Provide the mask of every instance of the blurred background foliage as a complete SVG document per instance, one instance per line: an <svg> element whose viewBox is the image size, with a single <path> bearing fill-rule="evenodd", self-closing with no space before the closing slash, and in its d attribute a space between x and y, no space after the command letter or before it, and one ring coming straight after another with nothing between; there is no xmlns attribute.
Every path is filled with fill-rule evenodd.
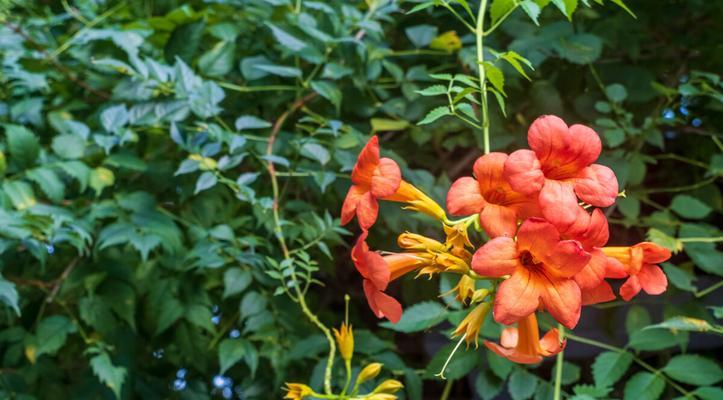
<svg viewBox="0 0 723 400"><path fill-rule="evenodd" d="M450 287L449 280L404 280L390 289L408 308L400 325L379 324L366 305L358 277L349 260L350 232L339 226L338 214L355 156L372 131L379 133L387 153L401 164L405 178L442 201L452 179L467 174L481 152L477 130L444 113L447 89L429 74L476 74L474 36L443 7L419 1L208 0L202 1L0 0L0 356L0 397L13 399L84 398L279 399L283 381L300 381L321 388L327 342L302 312L290 290L301 287L308 307L328 326L338 326L344 318L344 293L351 295L350 320L355 327L357 358L385 363L385 375L404 381L406 399L438 398L444 387L449 398L550 399L551 361L534 368L513 365L481 349L458 352L447 370L448 384L434 376L454 345L445 337L462 316L451 302L429 300ZM495 94L490 116L493 151L526 147L526 129L538 115L550 113L594 127L605 143L603 162L614 169L627 196L608 212L615 245L649 239L677 251L664 268L670 282L667 294L587 308L565 354L563 394L573 399L723 398L721 369L711 355L720 354L721 280L723 269L720 178L723 173L723 50L719 32L723 2L696 0L641 0L633 2L582 0L491 1L491 23L505 19L485 40ZM400 210L398 204L385 204L371 241L374 248L394 249L395 235L405 229L427 234L428 221ZM514 63L498 55L510 50L530 61ZM438 1L462 13L467 1ZM270 184L268 165L275 166L278 185ZM490 321L483 332L491 337L499 327ZM290 255L278 243L282 234Z"/></svg>

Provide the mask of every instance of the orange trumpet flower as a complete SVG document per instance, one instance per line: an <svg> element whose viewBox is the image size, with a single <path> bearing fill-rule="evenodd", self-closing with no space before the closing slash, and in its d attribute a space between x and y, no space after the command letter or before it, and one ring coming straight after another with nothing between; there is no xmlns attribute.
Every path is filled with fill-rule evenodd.
<svg viewBox="0 0 723 400"><path fill-rule="evenodd" d="M633 246L627 247L602 247L602 252L611 259L612 265L608 270L611 277L621 277L621 270L630 276L620 289L620 295L625 301L629 301L642 290L651 295L657 295L663 293L667 288L667 276L657 264L668 260L671 256L671 251L651 242L642 242Z"/></svg>
<svg viewBox="0 0 723 400"><path fill-rule="evenodd" d="M552 329L546 333L541 340L539 336L539 330L536 315L532 313L518 322L517 328L505 328L502 332L500 338L500 344L485 340L484 343L486 347L500 356L508 359L514 362L524 364L533 364L541 362L544 357L548 357L556 354L563 350L566 344L566 340L560 343L558 329Z"/></svg>

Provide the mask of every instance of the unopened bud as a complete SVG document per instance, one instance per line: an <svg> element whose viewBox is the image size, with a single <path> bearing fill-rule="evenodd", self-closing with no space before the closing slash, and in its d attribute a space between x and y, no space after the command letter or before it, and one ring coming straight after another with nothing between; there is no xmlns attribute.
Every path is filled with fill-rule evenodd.
<svg viewBox="0 0 723 400"><path fill-rule="evenodd" d="M375 388L373 393L389 393L387 394L395 393L400 390L404 387L402 383L396 380L392 379L388 379L383 382Z"/></svg>
<svg viewBox="0 0 723 400"><path fill-rule="evenodd" d="M381 371L383 365L380 363L371 363L362 369L359 374L357 378L357 384L360 384L369 380L373 379L378 376Z"/></svg>

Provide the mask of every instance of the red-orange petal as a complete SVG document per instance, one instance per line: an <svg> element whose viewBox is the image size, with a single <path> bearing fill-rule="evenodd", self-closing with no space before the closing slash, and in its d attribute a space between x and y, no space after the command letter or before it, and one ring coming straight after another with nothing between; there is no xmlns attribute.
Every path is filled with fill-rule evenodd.
<svg viewBox="0 0 723 400"><path fill-rule="evenodd" d="M492 152L478 158L475 162L473 167L474 175L479 184L480 190L484 193L492 190L509 189L503 175L504 167L505 163L508 158L508 154L497 152Z"/></svg>
<svg viewBox="0 0 723 400"><path fill-rule="evenodd" d="M575 171L583 168L589 165L597 159L601 150L601 142L599 136L589 127L582 125L574 125L569 128L563 120L553 115L545 115L536 119L528 130L528 143L537 156L543 166L548 165L551 170L560 169Z"/></svg>
<svg viewBox="0 0 723 400"><path fill-rule="evenodd" d="M576 208L580 207L571 182L560 181L547 179L539 195L539 201L541 210L544 218L557 227L560 231L564 232L574 225L578 214Z"/></svg>
<svg viewBox="0 0 723 400"><path fill-rule="evenodd" d="M363 276L372 282L378 290L385 290L390 280L390 269L382 256L376 252L368 251L364 256L364 263L366 267L367 274Z"/></svg>
<svg viewBox="0 0 723 400"><path fill-rule="evenodd" d="M447 208L452 215L472 215L480 212L485 204L485 201L480 192L480 188L478 183L473 177L463 177L456 180L449 189L446 200Z"/></svg>
<svg viewBox="0 0 723 400"><path fill-rule="evenodd" d="M598 249L594 249L590 251L590 259L583 269L579 273L575 274L574 279L583 292L583 299L587 290L595 288L603 282L606 274L606 268L608 261L606 256Z"/></svg>
<svg viewBox="0 0 723 400"><path fill-rule="evenodd" d="M345 225L351 221L355 215L358 204L361 198L366 192L366 190L360 186L352 185L349 190L346 196L342 206L341 217L341 224Z"/></svg>
<svg viewBox="0 0 723 400"><path fill-rule="evenodd" d="M582 201L597 207L605 207L613 205L618 194L618 181L613 171L608 167L597 164L593 164L582 170L574 186L575 192Z"/></svg>
<svg viewBox="0 0 723 400"><path fill-rule="evenodd" d="M369 192L365 192L360 198L357 204L356 213L359 225L363 230L367 230L373 226L376 221L378 214L378 204L376 198Z"/></svg>
<svg viewBox="0 0 723 400"><path fill-rule="evenodd" d="M510 185L513 190L523 194L532 194L540 191L543 186L545 179L539 160L533 151L529 150L517 150L509 155L504 165L504 170L503 177Z"/></svg>
<svg viewBox="0 0 723 400"><path fill-rule="evenodd" d="M519 257L515 241L509 237L497 237L487 242L474 253L471 264L472 269L479 275L491 277L499 277L513 274L517 266L521 266L519 261Z"/></svg>
<svg viewBox="0 0 723 400"><path fill-rule="evenodd" d="M371 192L376 198L380 198L393 195L399 188L401 183L401 172L399 166L394 160L387 158L383 158L379 160L378 166L374 172L371 181Z"/></svg>
<svg viewBox="0 0 723 400"><path fill-rule="evenodd" d="M377 136L372 136L360 153L356 163L352 171L351 179L354 184L363 186L368 188L371 184L372 177L379 163L379 145Z"/></svg>
<svg viewBox="0 0 723 400"><path fill-rule="evenodd" d="M529 251L538 258L542 258L553 250L561 238L556 228L549 222L540 218L530 218L522 223L517 234L517 243L519 251Z"/></svg>
<svg viewBox="0 0 723 400"><path fill-rule="evenodd" d="M542 355L546 357L552 356L557 354L565 348L566 344L566 339L560 342L559 337L559 333L557 329L553 328L544 335L540 340L540 347L542 351Z"/></svg>
<svg viewBox="0 0 723 400"><path fill-rule="evenodd" d="M493 314L496 321L503 324L508 325L518 321L536 311L540 303L540 296L543 289L541 283L525 267L518 267L510 278L503 281L500 285L495 300Z"/></svg>
<svg viewBox="0 0 723 400"><path fill-rule="evenodd" d="M641 288L640 282L637 276L634 275L629 277L626 281L620 288L620 294L622 298L626 301L630 300L636 295L640 292Z"/></svg>
<svg viewBox="0 0 723 400"><path fill-rule="evenodd" d="M667 277L660 267L656 265L644 264L643 266L637 275L637 277L643 290L650 295L657 295L663 293L667 288Z"/></svg>
<svg viewBox="0 0 723 400"><path fill-rule="evenodd" d="M606 257L607 261L606 266L606 271L605 278L622 279L628 277L627 271L625 267L621 262L616 259L610 257Z"/></svg>
<svg viewBox="0 0 723 400"><path fill-rule="evenodd" d="M670 250L652 242L642 242L635 245L634 247L639 247L643 249L643 262L650 264L657 264L668 260L671 256Z"/></svg>
<svg viewBox="0 0 723 400"><path fill-rule="evenodd" d="M480 215L480 224L487 234L492 238L501 236L514 237L517 230L517 214L514 208L506 206L488 203L483 209Z"/></svg>
<svg viewBox="0 0 723 400"><path fill-rule="evenodd" d="M581 271L588 263L590 259L590 253L586 252L580 243L574 240L564 240L559 242L546 254L545 261L546 270L553 272L556 276L568 278L572 277Z"/></svg>
<svg viewBox="0 0 723 400"><path fill-rule="evenodd" d="M369 280L364 280L363 286L368 303L375 315L379 318L383 318L385 317L395 324L400 320L402 313L401 304L395 299L378 290Z"/></svg>
<svg viewBox="0 0 723 400"><path fill-rule="evenodd" d="M553 278L546 276L544 285L540 285L541 287L540 293L542 302L546 310L559 322L570 329L574 328L579 320L581 311L581 292L579 287L573 279L557 278Z"/></svg>
<svg viewBox="0 0 723 400"><path fill-rule="evenodd" d="M484 343L487 348L495 353L500 356L508 359L516 363L523 364L536 364L542 361L542 356L538 355L531 355L521 354L514 349L515 348L510 349L503 347L496 343L486 340L485 339Z"/></svg>
<svg viewBox="0 0 723 400"><path fill-rule="evenodd" d="M589 305L611 301L615 299L616 297L611 287L607 282L603 280L595 287L582 290L582 305Z"/></svg>

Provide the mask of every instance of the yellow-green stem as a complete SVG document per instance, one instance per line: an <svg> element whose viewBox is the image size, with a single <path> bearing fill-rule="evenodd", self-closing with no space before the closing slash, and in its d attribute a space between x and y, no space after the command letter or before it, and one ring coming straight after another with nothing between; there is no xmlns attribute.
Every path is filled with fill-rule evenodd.
<svg viewBox="0 0 723 400"><path fill-rule="evenodd" d="M440 398L440 400L446 400L448 399L451 392L451 390L453 386L454 380L448 380L445 385L443 392Z"/></svg>
<svg viewBox="0 0 723 400"><path fill-rule="evenodd" d="M475 33L476 37L477 55L477 62L479 74L479 78L481 105L481 119L483 139L484 153L488 155L490 151L489 134L489 127L488 110L486 86L486 81L484 63L483 44L485 15L487 6L487 0L481 0L476 23L476 29Z"/></svg>
<svg viewBox="0 0 723 400"><path fill-rule="evenodd" d="M557 355L556 361L555 380L553 399L556 400L560 400L561 392L561 386L563 366L564 355L564 351L560 351ZM563 324L559 324L558 327L559 335L559 339L563 341L565 332Z"/></svg>

